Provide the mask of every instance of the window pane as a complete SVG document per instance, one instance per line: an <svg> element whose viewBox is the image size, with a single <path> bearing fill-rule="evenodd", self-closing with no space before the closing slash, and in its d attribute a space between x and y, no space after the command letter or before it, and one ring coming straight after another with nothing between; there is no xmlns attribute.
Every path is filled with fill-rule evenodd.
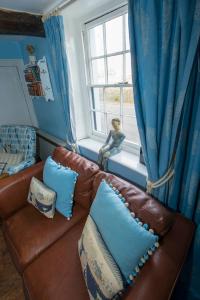
<svg viewBox="0 0 200 300"><path fill-rule="evenodd" d="M123 46L122 31L122 24L123 24L122 20L122 16L115 18L110 21L106 22L106 41L107 53L113 53L118 52L123 50Z"/></svg>
<svg viewBox="0 0 200 300"><path fill-rule="evenodd" d="M112 123L111 123L113 118L119 118L120 120L120 116L116 114L107 114L107 131L110 132L108 131L113 130Z"/></svg>
<svg viewBox="0 0 200 300"><path fill-rule="evenodd" d="M126 136L126 140L133 142L137 144L140 144L140 142L138 130L136 120L136 118L124 116L123 119L123 132Z"/></svg>
<svg viewBox="0 0 200 300"><path fill-rule="evenodd" d="M125 17L125 23L126 27L125 25L126 37L126 50L129 50L130 48L129 35L128 20L128 14L126 14Z"/></svg>
<svg viewBox="0 0 200 300"><path fill-rule="evenodd" d="M132 83L132 73L131 64L131 60L130 53L127 53L126 56L126 80L128 83Z"/></svg>
<svg viewBox="0 0 200 300"><path fill-rule="evenodd" d="M102 112L104 107L103 104L103 88L93 88L92 91L92 108L96 110L101 110Z"/></svg>
<svg viewBox="0 0 200 300"><path fill-rule="evenodd" d="M105 108L106 112L110 112L120 114L120 88L105 88Z"/></svg>
<svg viewBox="0 0 200 300"><path fill-rule="evenodd" d="M109 84L114 83L118 83L123 81L123 56L121 55L115 55L117 56L112 56L107 58L108 66L108 82Z"/></svg>
<svg viewBox="0 0 200 300"><path fill-rule="evenodd" d="M103 35L103 27L104 26L100 25L89 30L89 36L90 46L91 56L93 57L97 56L104 55Z"/></svg>
<svg viewBox="0 0 200 300"><path fill-rule="evenodd" d="M105 117L104 113L97 112L93 112L93 126L94 130L98 131L99 132L106 134L105 118Z"/></svg>
<svg viewBox="0 0 200 300"><path fill-rule="evenodd" d="M126 115L134 116L135 117L134 101L133 96L133 91L132 87L127 87L129 88L123 88L123 114Z"/></svg>
<svg viewBox="0 0 200 300"><path fill-rule="evenodd" d="M93 79L93 83L96 84L104 84L105 82L105 74L104 59L94 59L96 60L92 60L92 67Z"/></svg>

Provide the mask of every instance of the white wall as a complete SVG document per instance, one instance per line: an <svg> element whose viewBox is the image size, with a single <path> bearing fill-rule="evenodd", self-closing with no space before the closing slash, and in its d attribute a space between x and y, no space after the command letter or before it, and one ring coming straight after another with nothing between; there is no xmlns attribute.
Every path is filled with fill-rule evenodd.
<svg viewBox="0 0 200 300"><path fill-rule="evenodd" d="M29 97L26 84L24 78L23 69L24 65L21 59L17 59L1 60L0 58L0 125L7 124L19 124L32 125L37 127L37 120L34 111L31 98Z"/></svg>
<svg viewBox="0 0 200 300"><path fill-rule="evenodd" d="M64 18L64 22L66 38L67 52L70 66L74 99L75 106L75 110L77 133L77 138L80 139L88 136L88 132L91 130L89 114L89 98L88 91L86 85L86 80L84 60L84 51L82 37L82 29L84 23L104 14L128 2L124 0L77 0L72 4L64 9L62 12Z"/></svg>

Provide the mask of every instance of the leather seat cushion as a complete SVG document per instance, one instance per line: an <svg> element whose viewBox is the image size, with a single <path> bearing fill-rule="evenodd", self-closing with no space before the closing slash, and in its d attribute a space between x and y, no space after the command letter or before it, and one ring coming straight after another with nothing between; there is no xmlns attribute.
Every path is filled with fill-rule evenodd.
<svg viewBox="0 0 200 300"><path fill-rule="evenodd" d="M89 300L82 272L80 261L78 254L78 241L81 235L85 221L83 221L75 226L52 245L27 267L23 275L25 290L29 300L56 300L54 299L63 300L69 299L76 300ZM169 299L182 266L191 241L194 228L191 223L180 215L176 215L176 220L172 228L161 241L161 245L151 258L146 263L139 273L133 286L128 288L123 297L124 300L142 299L155 300L165 300ZM184 235L181 235L182 230L184 231Z"/></svg>
<svg viewBox="0 0 200 300"><path fill-rule="evenodd" d="M83 219L84 219L87 214L87 210L86 210L76 203L73 210L73 216L69 221L56 211L55 215L53 219L48 219L37 210L31 205L28 205L19 211L7 220L4 224L4 232L7 243L13 259L16 266L17 270L21 273L26 266L45 249L53 243L67 231Z"/></svg>
<svg viewBox="0 0 200 300"><path fill-rule="evenodd" d="M82 222L73 227L72 229L44 252L25 269L23 276L25 291L29 300L37 299L42 300L56 300L54 299L64 300L68 299L75 300L89 300L89 298L82 272L78 251L78 241L82 233L85 222Z"/></svg>

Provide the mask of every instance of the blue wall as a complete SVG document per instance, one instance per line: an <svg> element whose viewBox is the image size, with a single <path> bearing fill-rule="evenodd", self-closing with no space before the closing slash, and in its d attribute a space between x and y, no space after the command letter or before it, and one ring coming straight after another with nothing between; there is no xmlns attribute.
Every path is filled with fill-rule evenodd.
<svg viewBox="0 0 200 300"><path fill-rule="evenodd" d="M10 37L5 36L1 36L0 39L0 59L18 59L22 58L22 55L20 46L19 42L15 41Z"/></svg>

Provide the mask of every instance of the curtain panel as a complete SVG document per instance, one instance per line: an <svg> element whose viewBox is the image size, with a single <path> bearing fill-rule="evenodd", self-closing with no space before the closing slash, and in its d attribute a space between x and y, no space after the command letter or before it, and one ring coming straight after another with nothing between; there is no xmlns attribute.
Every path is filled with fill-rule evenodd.
<svg viewBox="0 0 200 300"><path fill-rule="evenodd" d="M129 0L129 30L131 50L134 100L137 120L144 157L150 181L156 182L166 174L172 165L174 174L172 178L160 187L153 190L153 195L167 206L181 212L196 223L197 227L193 246L181 280L185 283L179 290L176 299L200 299L200 288L199 284L200 272L200 261L199 257L200 249L200 149L199 145L200 137L200 67L199 50L200 26L200 0ZM180 291L185 294L180 295Z"/></svg>
<svg viewBox="0 0 200 300"><path fill-rule="evenodd" d="M56 86L59 94L61 98L66 128L65 126L67 146L75 152L77 148L76 144L76 140L75 121L73 101L72 90L70 80L71 80L70 75L69 66L66 52L64 30L63 17L56 15L47 17L44 21L44 25L46 36L48 42L51 59L53 72L56 79Z"/></svg>

